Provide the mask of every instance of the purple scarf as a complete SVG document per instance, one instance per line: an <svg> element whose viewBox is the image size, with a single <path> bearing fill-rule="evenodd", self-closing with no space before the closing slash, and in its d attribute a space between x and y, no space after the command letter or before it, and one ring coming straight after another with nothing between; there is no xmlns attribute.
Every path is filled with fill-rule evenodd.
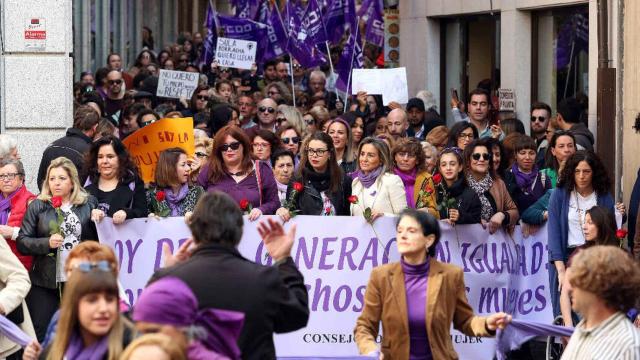
<svg viewBox="0 0 640 360"><path fill-rule="evenodd" d="M72 336L65 352L65 358L77 360L102 360L108 352L108 336L104 336L99 340L87 347L85 347L81 336L76 330Z"/></svg>
<svg viewBox="0 0 640 360"><path fill-rule="evenodd" d="M357 170L353 175L354 180L355 178L359 179L360 181L364 186L367 189L371 187L382 173L382 165L375 170L367 174L364 174L361 170Z"/></svg>
<svg viewBox="0 0 640 360"><path fill-rule="evenodd" d="M190 355L215 353L230 359L240 359L240 352L237 343L244 321L244 314L236 311L213 309L198 309L198 302L190 288L180 279L173 277L164 277L145 288L138 300L133 311L133 320L178 326L196 329L194 333L196 338L189 346L188 351Z"/></svg>
<svg viewBox="0 0 640 360"><path fill-rule="evenodd" d="M22 185L12 193L5 198L4 199L0 193L0 225L6 225L8 221L9 215L11 208L11 201L14 196L25 186L23 185Z"/></svg>
<svg viewBox="0 0 640 360"><path fill-rule="evenodd" d="M180 203L187 195L189 191L189 188L187 184L183 184L178 193L174 194L172 189L170 188L165 189L165 198L168 205L171 211L171 216L179 216L179 212L180 208L179 207Z"/></svg>
<svg viewBox="0 0 640 360"><path fill-rule="evenodd" d="M0 314L0 334L4 336L13 342L21 346L21 347L25 347L34 340L30 336L23 332L19 327L4 316Z"/></svg>
<svg viewBox="0 0 640 360"><path fill-rule="evenodd" d="M415 167L410 173L406 173L397 168L393 172L400 177L405 187L406 197L407 203L410 208L415 208L414 192L414 188L416 180L417 174L417 170Z"/></svg>
<svg viewBox="0 0 640 360"><path fill-rule="evenodd" d="M506 352L517 349L524 343L537 336L562 336L569 337L573 333L574 328L556 325L551 325L537 322L513 319L503 330L498 330L497 335L497 351L496 356L498 360L506 359Z"/></svg>
<svg viewBox="0 0 640 360"><path fill-rule="evenodd" d="M530 189L535 180L538 175L538 170L537 166L534 166L531 172L527 174L520 171L519 167L518 167L517 163L514 163L511 170L515 177L517 185L522 189Z"/></svg>

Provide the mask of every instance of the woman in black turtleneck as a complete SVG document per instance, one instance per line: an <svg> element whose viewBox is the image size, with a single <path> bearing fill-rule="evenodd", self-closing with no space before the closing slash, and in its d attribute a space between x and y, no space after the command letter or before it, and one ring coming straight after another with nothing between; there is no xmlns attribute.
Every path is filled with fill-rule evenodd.
<svg viewBox="0 0 640 360"><path fill-rule="evenodd" d="M351 178L347 177L338 164L332 138L325 133L318 131L307 138L302 147L300 163L296 174L288 185L287 192L287 199L284 206L277 210L276 214L280 216L285 222L291 218L291 211L295 210L298 215L318 215L325 216L350 214L350 204L348 199L351 194ZM286 206L287 201L292 206ZM302 185L302 189L295 190Z"/></svg>
<svg viewBox="0 0 640 360"><path fill-rule="evenodd" d="M440 215L440 219L448 222L452 225L457 224L472 224L481 222L481 203L477 194L465 182L464 176L460 176L463 169L463 161L459 148L447 148L439 155L437 166L437 174L433 176L436 194L436 204Z"/></svg>

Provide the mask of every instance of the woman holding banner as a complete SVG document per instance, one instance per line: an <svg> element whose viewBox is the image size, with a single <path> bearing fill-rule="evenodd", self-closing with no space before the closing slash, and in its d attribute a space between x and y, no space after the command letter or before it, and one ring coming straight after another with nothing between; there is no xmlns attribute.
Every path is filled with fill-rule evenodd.
<svg viewBox="0 0 640 360"><path fill-rule="evenodd" d="M439 217L436 207L436 199L434 182L430 173L426 170L425 155L419 140L414 138L402 138L392 150L392 157L394 165L394 173L400 177L405 187L407 202L410 208L415 208L430 212L434 216Z"/></svg>
<svg viewBox="0 0 640 360"><path fill-rule="evenodd" d="M216 135L214 139L214 149L207 163L202 168L198 177L198 184L209 192L216 191L221 191L226 193L238 203L242 210L249 214L249 220L253 221L259 218L262 214L273 215L280 206L277 187L270 165L260 160L253 161L251 157L251 142L245 133L239 128L230 124L222 128Z"/></svg>
<svg viewBox="0 0 640 360"><path fill-rule="evenodd" d="M438 222L431 214L413 209L406 209L401 213L397 223L397 248L401 257L400 261L377 267L373 269L366 289L363 310L357 321L354 332L356 341L360 354L378 356L385 359L459 359L452 345L450 333L451 326L469 336L480 337L492 336L498 328L503 328L510 322L510 315L503 313L498 313L485 317L476 316L467 300L463 272L459 267L437 261L435 257L436 246L440 237L440 230ZM382 340L380 349L376 341L379 334L380 323L382 323Z"/></svg>
<svg viewBox="0 0 640 360"><path fill-rule="evenodd" d="M145 217L148 215L144 184L139 175L137 167L122 142L114 136L105 136L93 143L86 157L86 168L88 172L88 176L85 186L87 191L98 199L98 208L92 211L91 218L95 221L100 221L106 216L111 217L114 224L120 224L129 219Z"/></svg>

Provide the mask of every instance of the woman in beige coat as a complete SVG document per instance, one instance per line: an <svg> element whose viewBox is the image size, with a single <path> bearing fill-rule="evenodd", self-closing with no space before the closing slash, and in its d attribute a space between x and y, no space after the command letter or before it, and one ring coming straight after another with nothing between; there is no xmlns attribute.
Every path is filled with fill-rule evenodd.
<svg viewBox="0 0 640 360"><path fill-rule="evenodd" d="M15 322L15 318L22 318L22 322L17 324L25 333L35 338L35 333L27 307L24 300L31 287L31 284L28 272L12 251L4 238L0 237L0 314L7 316ZM0 336L0 359L3 359L20 350L20 346L14 343L4 336ZM18 316L21 310L23 316Z"/></svg>

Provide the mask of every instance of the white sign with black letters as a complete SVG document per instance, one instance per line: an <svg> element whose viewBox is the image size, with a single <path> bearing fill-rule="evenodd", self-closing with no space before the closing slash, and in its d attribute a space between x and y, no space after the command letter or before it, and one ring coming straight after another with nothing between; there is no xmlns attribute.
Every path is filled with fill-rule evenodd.
<svg viewBox="0 0 640 360"><path fill-rule="evenodd" d="M234 39L219 37L217 40L217 46L215 55L215 59L220 66L243 69L251 69L255 62L257 43L256 41L251 41Z"/></svg>
<svg viewBox="0 0 640 360"><path fill-rule="evenodd" d="M159 75L157 91L155 96L167 98L183 98L190 99L198 84L199 78L199 74L197 73L178 71L167 70L161 69Z"/></svg>

